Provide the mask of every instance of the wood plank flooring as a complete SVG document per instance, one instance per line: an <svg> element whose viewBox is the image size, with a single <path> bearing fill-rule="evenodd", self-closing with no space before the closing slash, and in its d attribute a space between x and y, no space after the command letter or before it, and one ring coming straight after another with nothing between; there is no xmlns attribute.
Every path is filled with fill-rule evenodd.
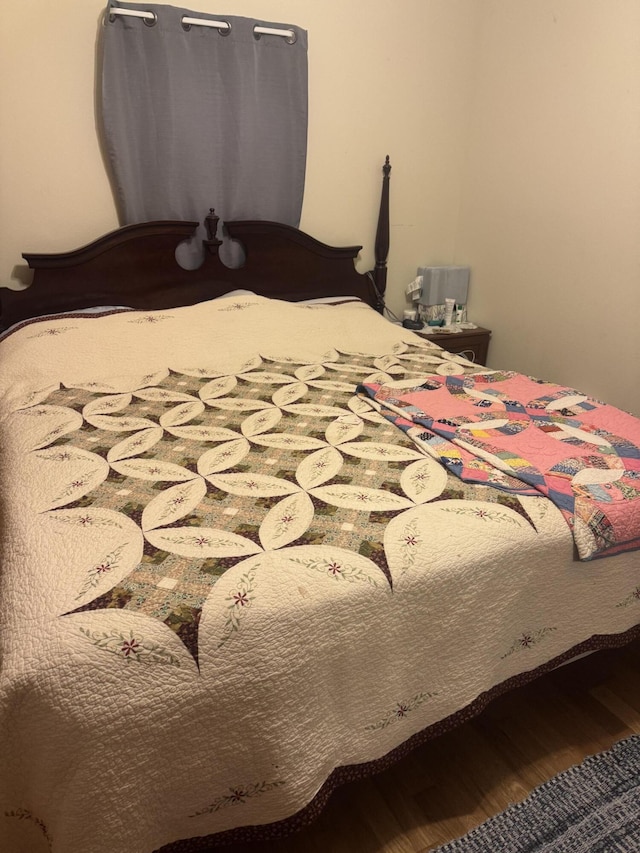
<svg viewBox="0 0 640 853"><path fill-rule="evenodd" d="M640 731L640 641L621 650L602 652L565 667L494 701L478 718L425 745L387 771L362 782L347 785L335 792L320 819L303 831L278 842L243 844L226 847L227 853L424 853L443 843L457 837L525 796L535 787L589 755L609 748L617 741Z"/></svg>

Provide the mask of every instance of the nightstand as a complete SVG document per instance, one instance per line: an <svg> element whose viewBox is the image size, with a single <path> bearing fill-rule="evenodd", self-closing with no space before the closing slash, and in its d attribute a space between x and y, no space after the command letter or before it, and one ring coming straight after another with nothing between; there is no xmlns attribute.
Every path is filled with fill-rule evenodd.
<svg viewBox="0 0 640 853"><path fill-rule="evenodd" d="M477 364L486 365L489 345L492 330L480 327L473 329L466 329L458 333L444 333L437 327L426 327L414 333L437 344L447 351L462 355Z"/></svg>

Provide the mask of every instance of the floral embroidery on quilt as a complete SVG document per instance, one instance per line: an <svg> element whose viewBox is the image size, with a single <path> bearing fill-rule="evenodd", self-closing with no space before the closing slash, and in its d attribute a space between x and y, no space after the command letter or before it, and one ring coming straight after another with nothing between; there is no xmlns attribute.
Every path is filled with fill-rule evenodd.
<svg viewBox="0 0 640 853"><path fill-rule="evenodd" d="M164 314L146 314L131 320L127 320L126 323L145 324L155 324L172 319L172 315Z"/></svg>
<svg viewBox="0 0 640 853"><path fill-rule="evenodd" d="M227 616L222 637L218 647L222 647L234 632L238 631L241 621L252 604L255 598L255 579L259 563L239 578L235 587L225 598L227 605L226 610Z"/></svg>
<svg viewBox="0 0 640 853"><path fill-rule="evenodd" d="M625 598L615 606L619 608L623 607L627 607L632 604L640 604L640 586L636 586Z"/></svg>
<svg viewBox="0 0 640 853"><path fill-rule="evenodd" d="M97 587L101 582L103 578L109 574L120 565L121 558L125 550L125 545L120 545L107 553L104 558L99 560L87 570L87 575L81 587L76 599L80 599L85 596L88 591Z"/></svg>
<svg viewBox="0 0 640 853"><path fill-rule="evenodd" d="M156 663L180 667L180 661L163 647L145 639L131 631L127 634L116 630L108 631L91 631L81 627L80 632L86 637L98 648L121 657L128 663L132 662L139 663Z"/></svg>
<svg viewBox="0 0 640 853"><path fill-rule="evenodd" d="M40 829L50 848L51 848L53 841L48 829L44 822L32 814L32 812L24 808L17 808L3 812L5 817L25 821L30 821Z"/></svg>
<svg viewBox="0 0 640 853"><path fill-rule="evenodd" d="M195 817L216 812L226 807L245 803L250 799L268 792L286 784L285 780L274 780L269 782L264 781L247 785L230 788L228 792L218 797L211 803L207 806L193 813L190 817Z"/></svg>
<svg viewBox="0 0 640 853"><path fill-rule="evenodd" d="M68 331L78 328L75 326L57 326L55 327L51 327L40 331L34 334L27 336L32 339L47 337L52 337L61 335Z"/></svg>
<svg viewBox="0 0 640 853"><path fill-rule="evenodd" d="M439 695L437 692L420 692L408 700L398 702L394 708L381 719L375 723L365 726L365 731L378 731L386 728L393 723L406 718L410 713L429 699Z"/></svg>
<svg viewBox="0 0 640 853"><path fill-rule="evenodd" d="M530 649L537 645L551 633L558 629L555 627L545 627L534 631L528 631L524 632L514 640L511 646L506 653L501 656L501 659L505 659L515 653Z"/></svg>

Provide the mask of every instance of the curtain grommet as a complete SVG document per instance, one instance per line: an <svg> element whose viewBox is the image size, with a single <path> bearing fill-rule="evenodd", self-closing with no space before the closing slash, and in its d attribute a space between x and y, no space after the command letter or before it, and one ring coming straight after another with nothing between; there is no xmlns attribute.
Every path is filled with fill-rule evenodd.
<svg viewBox="0 0 640 853"><path fill-rule="evenodd" d="M219 35L226 36L230 34L231 30L231 25L229 21L225 19L219 21L208 23L207 19L203 19L203 23L200 25L208 28L217 29ZM181 26L185 32L189 32L192 28L193 24L199 22L195 19L184 16L181 20ZM219 27L215 25L219 23Z"/></svg>
<svg viewBox="0 0 640 853"><path fill-rule="evenodd" d="M289 44L294 44L297 40L297 33L293 30L266 30L263 32L258 31L258 24L253 29L253 36L256 41L260 40L263 34L276 35L282 38L286 33L290 33L283 39Z"/></svg>
<svg viewBox="0 0 640 853"><path fill-rule="evenodd" d="M157 15L153 10L134 11L123 9L118 9L114 10L109 6L102 20L103 25L109 23L113 24L118 17L140 18L146 26L153 27L158 21Z"/></svg>

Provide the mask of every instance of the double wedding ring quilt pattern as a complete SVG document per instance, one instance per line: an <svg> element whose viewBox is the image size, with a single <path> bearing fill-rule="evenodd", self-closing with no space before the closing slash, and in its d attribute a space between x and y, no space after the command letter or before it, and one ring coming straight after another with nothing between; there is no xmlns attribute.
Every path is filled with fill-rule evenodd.
<svg viewBox="0 0 640 853"><path fill-rule="evenodd" d="M464 484L354 393L358 383L400 381L411 384L424 375L477 372L478 367L420 341L396 344L393 354L377 357L329 351L317 364L257 355L229 374L218 371L215 364L167 369L126 383L92 382L45 392L20 412L30 451L37 458L41 477L38 511L59 534L102 532L107 543L98 555L88 556L65 611L58 615L85 614L80 630L88 642L124 658L179 665L179 658L156 642L145 642L143 634L93 628L90 613L120 607L159 620L178 636L197 666L199 651L199 624L204 603L215 593L215 616L210 641L221 647L240 631L256 595L256 577L283 559L309 577L322 575L336 584L362 584L392 589L414 565L427 534L415 509L428 502L446 501L452 515L475 515L496 524L535 529L519 498L482 485Z"/></svg>

